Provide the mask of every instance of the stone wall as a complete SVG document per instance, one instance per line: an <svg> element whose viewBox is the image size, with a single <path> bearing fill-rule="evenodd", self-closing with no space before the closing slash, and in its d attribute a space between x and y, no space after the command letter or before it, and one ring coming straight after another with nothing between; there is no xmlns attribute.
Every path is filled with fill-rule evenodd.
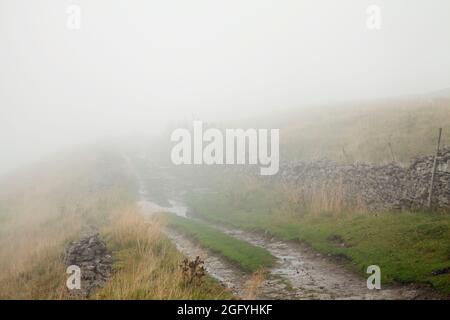
<svg viewBox="0 0 450 320"><path fill-rule="evenodd" d="M343 202L349 205L359 204L371 210L426 209L433 163L434 155L415 157L407 168L394 163L383 165L378 165L357 162L351 165L347 165L325 160L313 162L299 162L281 164L279 177L286 183L293 184L297 190L324 190L339 189ZM438 169L436 173L435 184L432 201L433 208L439 210L450 210L450 148L446 148L440 151L438 159Z"/></svg>

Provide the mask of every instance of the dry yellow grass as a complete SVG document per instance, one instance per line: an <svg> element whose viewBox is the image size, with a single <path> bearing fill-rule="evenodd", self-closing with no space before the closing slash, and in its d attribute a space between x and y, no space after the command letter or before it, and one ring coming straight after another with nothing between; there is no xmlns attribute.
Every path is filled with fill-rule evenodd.
<svg viewBox="0 0 450 320"><path fill-rule="evenodd" d="M296 219L301 215L306 213L315 215L318 214L328 214L334 216L338 216L360 214L367 214L369 210L360 199L356 199L353 203L349 203L345 198L346 189L340 184L331 184L329 185L321 184L311 187L303 187L285 183L272 186L280 200L280 205L274 209L276 214L287 219Z"/></svg>
<svg viewBox="0 0 450 320"><path fill-rule="evenodd" d="M211 299L230 298L231 294L215 282L208 278L196 285L187 285L183 280L180 265L183 258L172 244L160 231L165 222L162 216L154 216L145 220L134 206L116 213L112 223L101 231L116 259L114 275L108 285L99 291L94 298L101 299L198 299L206 298Z"/></svg>
<svg viewBox="0 0 450 320"><path fill-rule="evenodd" d="M113 176L115 168L114 161L104 168L105 154L95 154L86 153L77 155L76 160L71 156L60 158L53 162L43 163L39 166L23 172L15 177L11 177L0 188L0 267L2 271L0 275L0 299L58 299L66 297L65 282L67 276L63 262L63 253L65 244L78 237L83 227L100 225L105 222L109 211L127 200L127 193L121 188L119 180L110 179L106 187L99 190L97 183L108 176Z"/></svg>
<svg viewBox="0 0 450 320"><path fill-rule="evenodd" d="M265 272L262 270L260 270L252 274L251 278L247 281L246 286L246 291L244 296L244 300L252 300L256 298L266 278Z"/></svg>

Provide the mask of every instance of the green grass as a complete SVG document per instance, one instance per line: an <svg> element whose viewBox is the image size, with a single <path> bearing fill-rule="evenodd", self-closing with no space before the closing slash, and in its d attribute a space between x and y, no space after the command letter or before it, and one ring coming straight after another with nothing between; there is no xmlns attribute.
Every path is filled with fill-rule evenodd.
<svg viewBox="0 0 450 320"><path fill-rule="evenodd" d="M367 266L375 264L381 267L383 283L427 283L443 293L450 294L450 274L433 275L434 271L450 268L450 215L442 215L420 212L389 212L377 214L354 214L342 215L320 214L313 215L307 214L287 215L280 211L279 204L271 200L269 196L256 200L262 194L257 194L247 199L245 205L237 205L224 194L190 195L188 202L196 213L207 219L241 228L268 232L282 239L303 241L320 252L346 258L350 267L364 274Z"/></svg>
<svg viewBox="0 0 450 320"><path fill-rule="evenodd" d="M351 264L361 272L365 272L367 266L374 264L381 267L383 283L390 283L395 281L405 283L415 282L432 284L435 288L450 294L450 274L434 276L432 272L450 267L450 217L423 213L385 213L378 215L366 215L335 218L331 217L311 217L307 216L294 225L297 230L297 238L306 242L319 251L347 257L351 260ZM280 232L279 236L288 237L292 236L292 232Z"/></svg>
<svg viewBox="0 0 450 320"><path fill-rule="evenodd" d="M169 213L169 225L174 228L182 232L197 241L203 246L219 254L231 262L239 266L245 271L254 272L260 269L270 267L274 261L274 257L266 250L262 248L254 246L244 241L233 238L206 224L201 222L179 217Z"/></svg>

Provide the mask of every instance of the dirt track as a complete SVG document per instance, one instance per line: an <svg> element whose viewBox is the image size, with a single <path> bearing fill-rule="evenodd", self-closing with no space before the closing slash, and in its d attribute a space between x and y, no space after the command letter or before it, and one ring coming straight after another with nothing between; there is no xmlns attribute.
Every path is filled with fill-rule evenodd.
<svg viewBox="0 0 450 320"><path fill-rule="evenodd" d="M268 250L276 259L274 266L270 269L267 277L260 287L255 299L418 299L427 298L431 296L426 290L415 288L411 286L382 287L381 290L368 290L365 277L351 272L339 263L314 251L302 244L287 242L255 233L217 225L210 225L231 236ZM245 297L247 284L250 275L246 274L215 253L209 252L186 237L172 230L166 230L167 234L181 252L189 258L203 257L208 273L226 286L238 297ZM150 200L150 196L139 176L141 200L139 204L144 215L163 211L172 212L184 218L197 219L187 215L188 209L181 202L167 199L167 206L161 206ZM157 179L165 179L160 175Z"/></svg>

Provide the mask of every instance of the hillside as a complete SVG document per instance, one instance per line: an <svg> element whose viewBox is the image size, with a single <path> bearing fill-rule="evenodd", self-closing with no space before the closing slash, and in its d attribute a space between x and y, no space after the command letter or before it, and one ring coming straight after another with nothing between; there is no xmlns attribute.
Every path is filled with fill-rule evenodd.
<svg viewBox="0 0 450 320"><path fill-rule="evenodd" d="M165 223L162 218L144 219L136 206L134 180L124 168L123 160L118 153L107 148L88 148L43 161L18 173L10 176L0 184L0 267L2 271L0 278L0 299L201 299L229 298L230 294L216 282L210 279L197 286L186 285L179 269L183 257L161 231ZM106 247L113 263L113 273L107 272L108 276L102 288L91 281L92 268L96 273L98 265L90 265L89 248L81 248L81 292L67 290L66 283L69 277L66 270L68 264L65 257L68 248L83 241L83 234L93 229ZM81 294L92 285L96 290L89 296Z"/></svg>
<svg viewBox="0 0 450 320"><path fill-rule="evenodd" d="M394 159L401 162L407 162L416 155L432 153L435 149L439 126L443 128L442 145L450 145L450 90L443 90L425 96L383 100L354 102L349 104L329 106L318 108L312 107L290 112L279 119L277 124L281 129L281 151L288 159L315 159L324 157L333 160L352 162L356 160L376 162L389 162Z"/></svg>

